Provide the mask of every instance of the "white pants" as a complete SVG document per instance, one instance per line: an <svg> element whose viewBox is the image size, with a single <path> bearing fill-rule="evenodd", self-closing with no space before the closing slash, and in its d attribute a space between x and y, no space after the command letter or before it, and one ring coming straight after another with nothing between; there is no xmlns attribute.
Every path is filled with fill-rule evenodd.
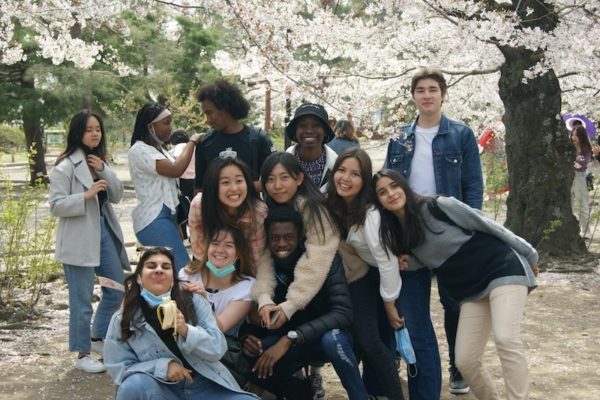
<svg viewBox="0 0 600 400"><path fill-rule="evenodd" d="M489 373L483 364L482 358L491 330L493 334L498 355L500 359L506 388L506 399L513 400L523 400L528 399L529 386L529 377L527 361L521 337L521 323L528 293L527 287L522 285L505 285L493 289L488 297L475 302L468 302L461 305L455 350L456 354L456 365L469 385L474 395L480 400L499 400L500 398L494 383Z"/></svg>
<svg viewBox="0 0 600 400"><path fill-rule="evenodd" d="M589 204L590 200L586 182L586 171L575 171L575 175L571 189L572 205L573 213L579 222L581 236L585 236L589 227Z"/></svg>

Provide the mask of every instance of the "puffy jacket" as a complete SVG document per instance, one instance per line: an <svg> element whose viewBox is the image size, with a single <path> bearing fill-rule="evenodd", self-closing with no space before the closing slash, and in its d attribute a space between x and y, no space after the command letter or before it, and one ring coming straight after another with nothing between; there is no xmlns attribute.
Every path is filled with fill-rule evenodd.
<svg viewBox="0 0 600 400"><path fill-rule="evenodd" d="M439 130L432 143L433 161L437 194L439 195L455 197L473 208L481 209L483 200L483 179L478 147L473 131L464 123L450 119L442 115L439 126ZM393 169L401 173L408 178L411 172L411 164L414 153L415 139L415 134L418 118L409 124L400 128L399 136L390 140L385 161L385 168Z"/></svg>
<svg viewBox="0 0 600 400"><path fill-rule="evenodd" d="M296 312L289 322L282 327L280 332L283 336L288 330L296 330L303 337L303 342L307 343L317 339L327 332L334 329L349 329L353 319L353 310L349 291L340 256L336 254L323 285L316 295L305 308ZM275 293L275 299L277 303L284 299L287 287L278 282Z"/></svg>

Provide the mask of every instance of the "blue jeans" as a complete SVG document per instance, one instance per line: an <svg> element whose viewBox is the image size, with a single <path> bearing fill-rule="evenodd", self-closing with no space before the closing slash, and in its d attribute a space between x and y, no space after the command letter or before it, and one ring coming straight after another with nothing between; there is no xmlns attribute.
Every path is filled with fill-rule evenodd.
<svg viewBox="0 0 600 400"><path fill-rule="evenodd" d="M198 399L235 400L254 400L258 398L250 394L235 392L220 385L196 373L193 374L193 382L189 383L185 380L175 383L169 384L158 381L151 376L143 373L136 373L126 378L117 389L116 400L178 400L185 399L194 400Z"/></svg>
<svg viewBox="0 0 600 400"><path fill-rule="evenodd" d="M145 246L162 246L172 248L174 253L175 265L177 272L184 267L190 262L190 257L180 237L177 224L176 215L171 214L171 210L167 206L163 205L163 207L156 219L143 229L135 234L141 244Z"/></svg>
<svg viewBox="0 0 600 400"><path fill-rule="evenodd" d="M123 285L124 275L118 250L117 243L103 217L101 217L101 242L100 265L96 267L86 267L64 264L64 269L69 291L69 350L75 352L89 352L91 345L90 337L105 338L112 315L119 309L123 296L124 291L101 286L102 295L96 311L96 315L90 333L90 324L93 312L92 301L94 282L94 274L100 277L104 277Z"/></svg>
<svg viewBox="0 0 600 400"><path fill-rule="evenodd" d="M307 364L331 362L350 400L366 400L368 396L359 372L357 360L352 348L352 338L345 330L334 329L325 333L318 339L312 342L290 347L286 354L276 363L271 377L264 379L259 379L254 372L250 377L252 381L274 393L281 394L285 392L287 380L293 379L293 374ZM279 340L280 336L269 336L262 339L262 347L264 351L273 345ZM253 366L258 358L254 358L251 363Z"/></svg>
<svg viewBox="0 0 600 400"><path fill-rule="evenodd" d="M408 377L409 396L410 400L439 400L441 391L441 364L437 340L430 316L431 271L426 268L415 271L401 271L402 287L399 298L395 301L399 311L405 318L405 324L408 329L417 360L418 374L414 377Z"/></svg>

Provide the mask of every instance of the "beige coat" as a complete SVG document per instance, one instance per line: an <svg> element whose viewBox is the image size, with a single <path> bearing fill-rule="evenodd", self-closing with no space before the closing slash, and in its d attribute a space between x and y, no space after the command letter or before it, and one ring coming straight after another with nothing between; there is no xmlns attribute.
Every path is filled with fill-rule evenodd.
<svg viewBox="0 0 600 400"><path fill-rule="evenodd" d="M77 150L54 167L50 174L50 185L49 200L51 214L59 218L56 236L55 259L61 263L75 266L96 267L100 265L101 234L99 204L97 196L89 200L84 200L84 193L93 185L93 178L86 161L85 153L81 150ZM118 203L123 197L123 185L114 172L105 162L103 172L97 172L98 177L108 181L108 200L103 207L103 214L108 224L118 240L117 246L123 269L130 270L130 264L126 253L121 229L111 203Z"/></svg>
<svg viewBox="0 0 600 400"><path fill-rule="evenodd" d="M307 220L303 198L296 198L295 207L303 216L306 234L305 247L305 252L298 261L294 273L294 279L288 289L285 302L279 304L289 321L295 312L306 307L306 306L320 290L328 274L340 242L339 235L331 224L328 216L322 215L324 232L320 232L320 227L306 225ZM259 309L263 306L274 303L272 299L277 282L274 274L271 253L267 249L257 265L256 281L252 289L252 296L257 301Z"/></svg>

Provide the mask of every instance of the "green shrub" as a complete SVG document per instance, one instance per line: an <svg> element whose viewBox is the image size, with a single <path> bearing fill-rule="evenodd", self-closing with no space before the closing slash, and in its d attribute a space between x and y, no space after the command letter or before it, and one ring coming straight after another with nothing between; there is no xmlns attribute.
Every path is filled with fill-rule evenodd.
<svg viewBox="0 0 600 400"><path fill-rule="evenodd" d="M16 186L8 180L0 182L0 305L4 308L11 308L17 303L23 303L27 307L33 307L37 303L44 288L50 277L60 270L60 266L51 258L51 252L54 246L54 236L56 219L40 208L41 201L46 201L47 187L43 185L30 186L28 185Z"/></svg>

